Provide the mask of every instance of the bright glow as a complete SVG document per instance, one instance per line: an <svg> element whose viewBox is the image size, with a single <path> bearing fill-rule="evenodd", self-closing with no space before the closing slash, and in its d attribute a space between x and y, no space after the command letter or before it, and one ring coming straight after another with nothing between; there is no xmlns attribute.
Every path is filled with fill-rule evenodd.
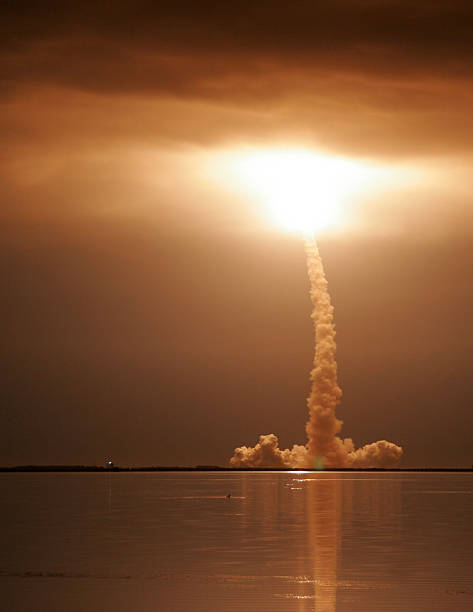
<svg viewBox="0 0 473 612"><path fill-rule="evenodd" d="M414 160L407 160L401 165L388 164L372 159L353 159L327 155L302 147L277 145L271 148L243 145L239 148L218 149L198 153L199 175L208 185L217 184L219 190L226 191L230 203L235 201L243 208L247 206L251 227L257 227L255 215L266 224L268 217L284 229L310 236L334 231L346 233L368 232L373 233L391 234L398 227L390 214L386 223L385 205L392 207L393 197L405 195L407 189L417 189L425 180ZM261 204L255 208L254 203Z"/></svg>
<svg viewBox="0 0 473 612"><path fill-rule="evenodd" d="M367 169L354 162L315 154L303 149L285 150L251 151L238 157L234 163L234 167L241 180L245 183L262 198L271 211L277 222L284 228L307 234L311 234L332 227L340 222L343 216L343 201L366 177Z"/></svg>

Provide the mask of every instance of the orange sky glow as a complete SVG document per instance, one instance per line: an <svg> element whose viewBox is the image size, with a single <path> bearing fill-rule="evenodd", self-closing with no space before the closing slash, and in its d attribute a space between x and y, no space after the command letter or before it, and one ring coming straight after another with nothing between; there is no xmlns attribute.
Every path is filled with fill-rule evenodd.
<svg viewBox="0 0 473 612"><path fill-rule="evenodd" d="M124 464L223 464L235 446L263 431L279 431L283 443L303 441L312 339L304 256L298 233L308 227L318 235L334 306L343 400L339 414L359 443L386 435L405 446L405 464L471 465L471 318L467 309L471 301L473 116L471 2L381 2L338 0L325 3L299 2L288 12L287 3L127 2L70 5L47 0L43 3L12 3L5 11L0 102L2 260L8 297L4 302L7 415L2 424L6 441L0 464L101 462L104 447ZM140 406L140 419L130 416Z"/></svg>

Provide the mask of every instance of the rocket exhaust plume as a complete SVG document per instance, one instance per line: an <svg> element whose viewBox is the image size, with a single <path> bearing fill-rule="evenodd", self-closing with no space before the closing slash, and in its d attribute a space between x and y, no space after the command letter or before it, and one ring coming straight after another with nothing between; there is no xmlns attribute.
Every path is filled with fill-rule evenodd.
<svg viewBox="0 0 473 612"><path fill-rule="evenodd" d="M310 377L312 383L311 392L307 402L309 410L309 419L306 425L306 430L308 438L308 454L317 461L336 466L343 465L346 454L346 448L341 440L337 435L341 429L342 423L335 415L335 409L343 393L337 383L337 371L335 333L335 329L333 321L333 310L322 263L315 240L307 239L306 244L307 263L310 282L310 295L313 306L312 317L314 325L315 337L315 349L313 367Z"/></svg>
<svg viewBox="0 0 473 612"><path fill-rule="evenodd" d="M337 435L340 431L343 423L336 416L335 410L343 393L337 383L337 370L335 332L332 306L322 262L315 239L309 237L305 243L310 284L310 295L313 306L312 316L315 333L315 349L313 366L310 377L312 385L310 395L307 400L309 415L306 430L308 440L306 446L294 445L292 449L280 449L275 434L261 435L257 444L253 447L244 446L236 448L230 462L232 467L286 467L290 468L337 467L393 467L399 464L402 454L402 448L384 440L373 443L356 450L350 438L342 439Z"/></svg>

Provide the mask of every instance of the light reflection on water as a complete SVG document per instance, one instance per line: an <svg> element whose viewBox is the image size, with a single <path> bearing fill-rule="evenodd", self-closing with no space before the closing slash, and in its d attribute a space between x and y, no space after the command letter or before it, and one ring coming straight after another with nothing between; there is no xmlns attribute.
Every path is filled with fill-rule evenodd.
<svg viewBox="0 0 473 612"><path fill-rule="evenodd" d="M332 478L326 474L320 474L319 478L307 479L308 497L307 516L309 540L312 550L312 555L314 560L315 594L315 609L319 612L335 612L336 608L337 573L337 561L339 545L339 481Z"/></svg>
<svg viewBox="0 0 473 612"><path fill-rule="evenodd" d="M37 610L80 612L123 612L131 610L183 612L260 610L306 612L423 612L461 612L473 609L472 556L473 474L359 473L200 473L0 474L3 534L0 549L0 599L9 612Z"/></svg>

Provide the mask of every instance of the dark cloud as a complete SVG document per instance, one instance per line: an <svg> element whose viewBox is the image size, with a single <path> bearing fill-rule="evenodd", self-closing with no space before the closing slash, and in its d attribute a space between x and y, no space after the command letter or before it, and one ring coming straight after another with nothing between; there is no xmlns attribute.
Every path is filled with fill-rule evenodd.
<svg viewBox="0 0 473 612"><path fill-rule="evenodd" d="M6 6L3 42L7 83L12 85L31 80L98 90L129 91L180 91L203 81L241 74L251 81L273 72L302 69L308 78L336 71L399 77L422 75L463 78L472 75L471 31L473 12L470 2L354 2L350 0L333 0L329 2L295 2L290 4L275 1L219 3L213 2L112 2L90 3L47 2L16 2Z"/></svg>
<svg viewBox="0 0 473 612"><path fill-rule="evenodd" d="M64 109L70 110L69 126L83 124L84 107L92 128L84 131L94 138L125 138L131 126L134 137L203 143L251 133L260 137L290 134L323 146L351 152L393 154L469 149L473 140L473 121L471 117L473 53L471 43L473 12L470 2L382 2L339 0L328 2L234 2L100 2L96 3L32 2L8 2L4 10L2 77L4 100L20 100L25 112L8 120L7 130L15 136L31 129L30 115L57 113L58 127L64 120ZM213 108L169 109L169 100L214 104ZM71 93L59 93L61 89L104 97L106 101L71 97ZM29 101L46 88L54 93L36 103ZM166 108L150 108L150 102L168 101ZM54 121L47 127L54 132ZM114 130L106 129L114 121Z"/></svg>

